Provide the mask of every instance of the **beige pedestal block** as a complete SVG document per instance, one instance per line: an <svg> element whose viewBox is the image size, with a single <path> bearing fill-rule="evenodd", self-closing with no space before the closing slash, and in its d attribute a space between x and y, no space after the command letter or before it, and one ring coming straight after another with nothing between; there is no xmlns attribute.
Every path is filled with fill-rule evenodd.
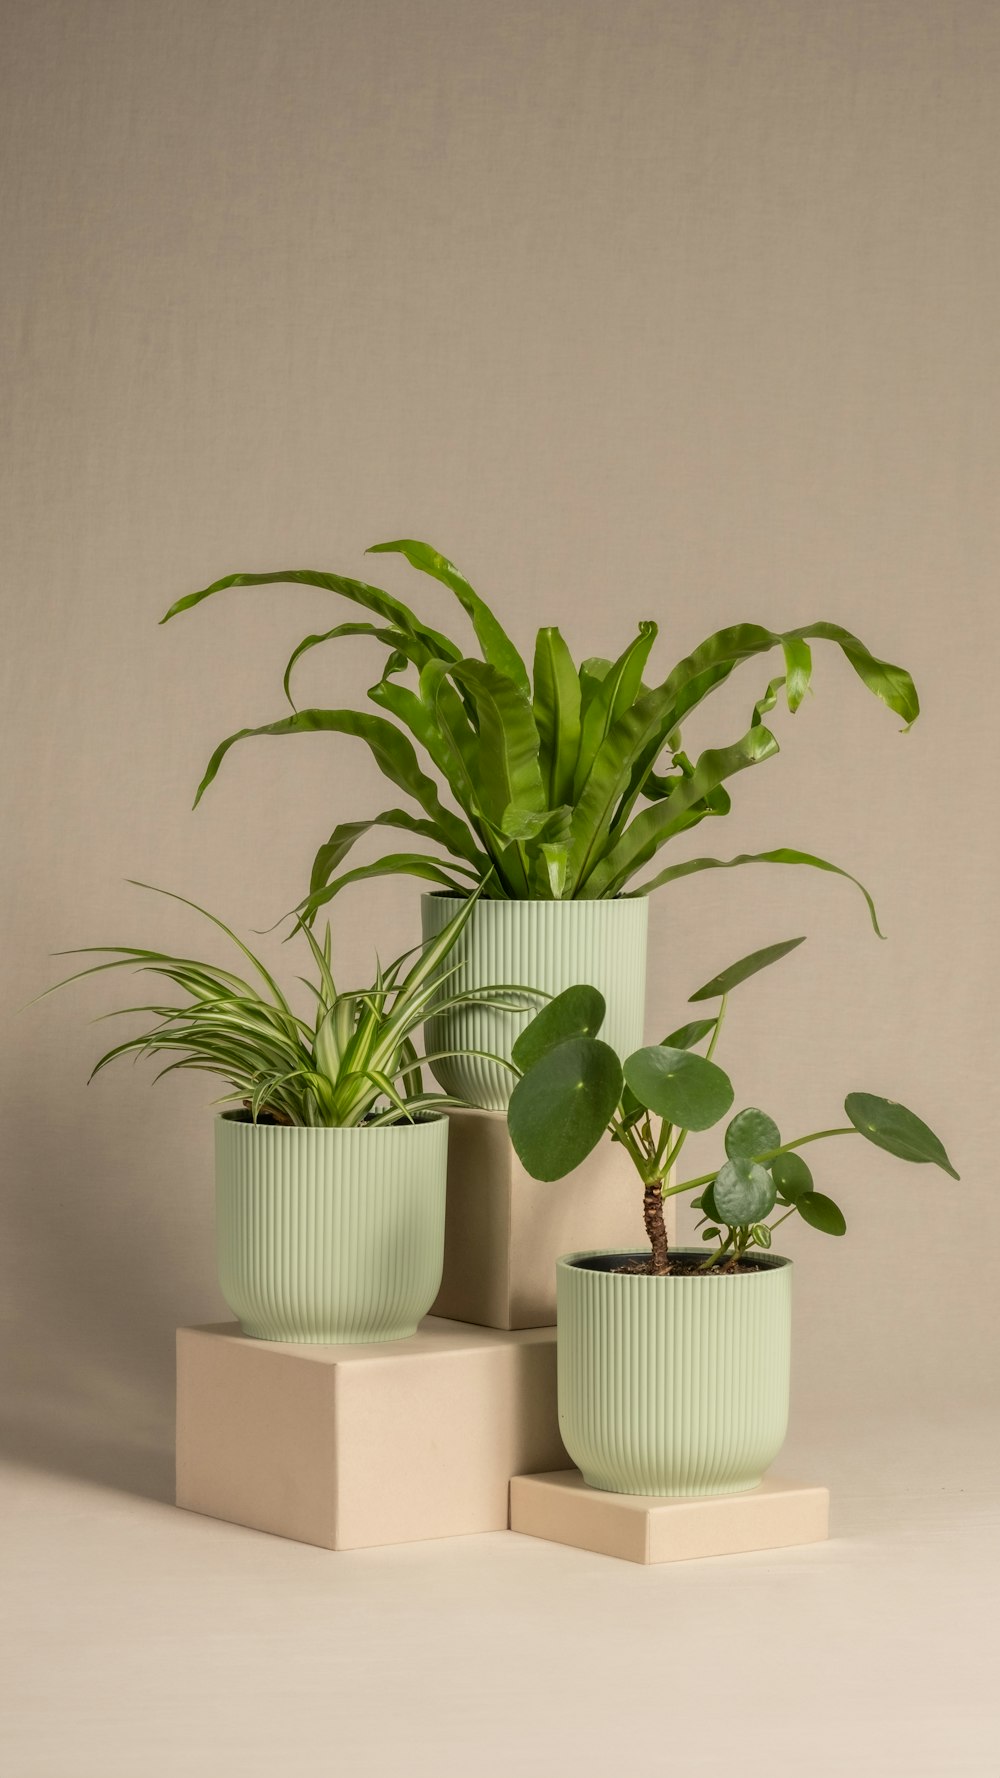
<svg viewBox="0 0 1000 1778"><path fill-rule="evenodd" d="M529 1469L552 1469L569 1462L557 1430L555 1331L497 1332L427 1317L412 1338L364 1345L289 1345L241 1336L237 1323L179 1330L177 1340L177 1505L299 1541L337 1550L507 1529L509 1477Z"/></svg>
<svg viewBox="0 0 1000 1778"><path fill-rule="evenodd" d="M606 1139L583 1165L561 1182L536 1182L525 1171L513 1150L503 1112L460 1110L450 1112L450 1128L444 1273L433 1313L494 1328L511 1329L554 1325L556 1317L555 1260L566 1252L610 1248L642 1251L646 1244L642 1215L642 1189L625 1150ZM673 1234L674 1203L667 1199L668 1233Z"/></svg>
<svg viewBox="0 0 1000 1778"><path fill-rule="evenodd" d="M669 1499L623 1495L590 1489L575 1468L544 1475L520 1475L511 1482L511 1530L642 1564L650 1564L787 1547L825 1540L828 1534L829 1493L826 1488L768 1479L752 1492L723 1496Z"/></svg>

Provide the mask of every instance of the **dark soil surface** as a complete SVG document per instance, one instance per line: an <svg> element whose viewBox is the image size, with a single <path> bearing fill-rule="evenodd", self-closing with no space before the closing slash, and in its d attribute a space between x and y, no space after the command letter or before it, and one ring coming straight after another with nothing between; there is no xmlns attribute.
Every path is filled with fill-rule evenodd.
<svg viewBox="0 0 1000 1778"><path fill-rule="evenodd" d="M762 1268L751 1260L734 1261L729 1260L710 1268L704 1267L701 1258L688 1255L670 1256L668 1273L653 1274L651 1261L630 1260L614 1268L612 1275L674 1276L681 1275L695 1276L713 1273L717 1275L739 1275L759 1272Z"/></svg>

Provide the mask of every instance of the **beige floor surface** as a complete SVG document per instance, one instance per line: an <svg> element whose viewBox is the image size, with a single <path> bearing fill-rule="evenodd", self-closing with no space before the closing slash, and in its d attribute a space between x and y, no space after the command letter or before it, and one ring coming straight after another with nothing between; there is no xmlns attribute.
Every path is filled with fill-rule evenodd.
<svg viewBox="0 0 1000 1778"><path fill-rule="evenodd" d="M825 1546L647 1570L508 1533L334 1555L180 1512L170 1506L171 1453L147 1438L117 1445L61 1444L41 1431L2 1472L4 1562L0 1771L9 1778L229 1778L398 1775L402 1778L585 1778L612 1773L743 1778L995 1778L1000 1772L1000 1438L968 1418L931 1427L910 1419L830 1429L797 1425L783 1470L833 1486L833 1541Z"/></svg>

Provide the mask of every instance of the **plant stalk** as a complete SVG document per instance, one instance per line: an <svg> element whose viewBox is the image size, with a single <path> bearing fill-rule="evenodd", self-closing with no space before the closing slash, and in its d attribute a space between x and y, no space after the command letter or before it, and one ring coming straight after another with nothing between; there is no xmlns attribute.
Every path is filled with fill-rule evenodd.
<svg viewBox="0 0 1000 1778"><path fill-rule="evenodd" d="M652 1272L656 1275L666 1275L669 1271L668 1244L663 1208L663 1195L661 1182L656 1178L645 1183L643 1210L646 1232L650 1243L652 1260Z"/></svg>

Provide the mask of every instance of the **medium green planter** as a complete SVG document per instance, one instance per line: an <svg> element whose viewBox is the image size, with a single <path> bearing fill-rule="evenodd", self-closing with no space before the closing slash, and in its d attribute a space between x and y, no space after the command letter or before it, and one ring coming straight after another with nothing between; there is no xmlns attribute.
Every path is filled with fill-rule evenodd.
<svg viewBox="0 0 1000 1778"><path fill-rule="evenodd" d="M311 1128L253 1124L235 1114L225 1114L216 1119L216 1196L218 1269L222 1294L248 1336L281 1342L355 1343L401 1339L412 1335L438 1293L443 1269L448 1123L444 1116L429 1116L416 1123L354 1128Z"/></svg>
<svg viewBox="0 0 1000 1778"><path fill-rule="evenodd" d="M788 1421L792 1262L775 1256L760 1255L752 1273L652 1276L613 1274L610 1268L635 1255L578 1253L557 1261L558 1381L560 1430L567 1449L589 1486L617 1493L670 1497L727 1494L756 1488L784 1442Z"/></svg>
<svg viewBox="0 0 1000 1778"><path fill-rule="evenodd" d="M516 984L554 995L577 983L591 983L603 993L608 1009L600 1035L623 1059L643 1043L648 913L648 898L552 901L479 899L448 963L461 966L449 980L448 988ZM427 1052L479 1050L509 1058L511 1046L533 1014L464 1007L427 1021ZM472 1105L493 1110L505 1110L516 1078L507 1067L464 1053L434 1064L433 1073L445 1091ZM423 939L436 937L462 905L459 897L433 892L422 897Z"/></svg>

